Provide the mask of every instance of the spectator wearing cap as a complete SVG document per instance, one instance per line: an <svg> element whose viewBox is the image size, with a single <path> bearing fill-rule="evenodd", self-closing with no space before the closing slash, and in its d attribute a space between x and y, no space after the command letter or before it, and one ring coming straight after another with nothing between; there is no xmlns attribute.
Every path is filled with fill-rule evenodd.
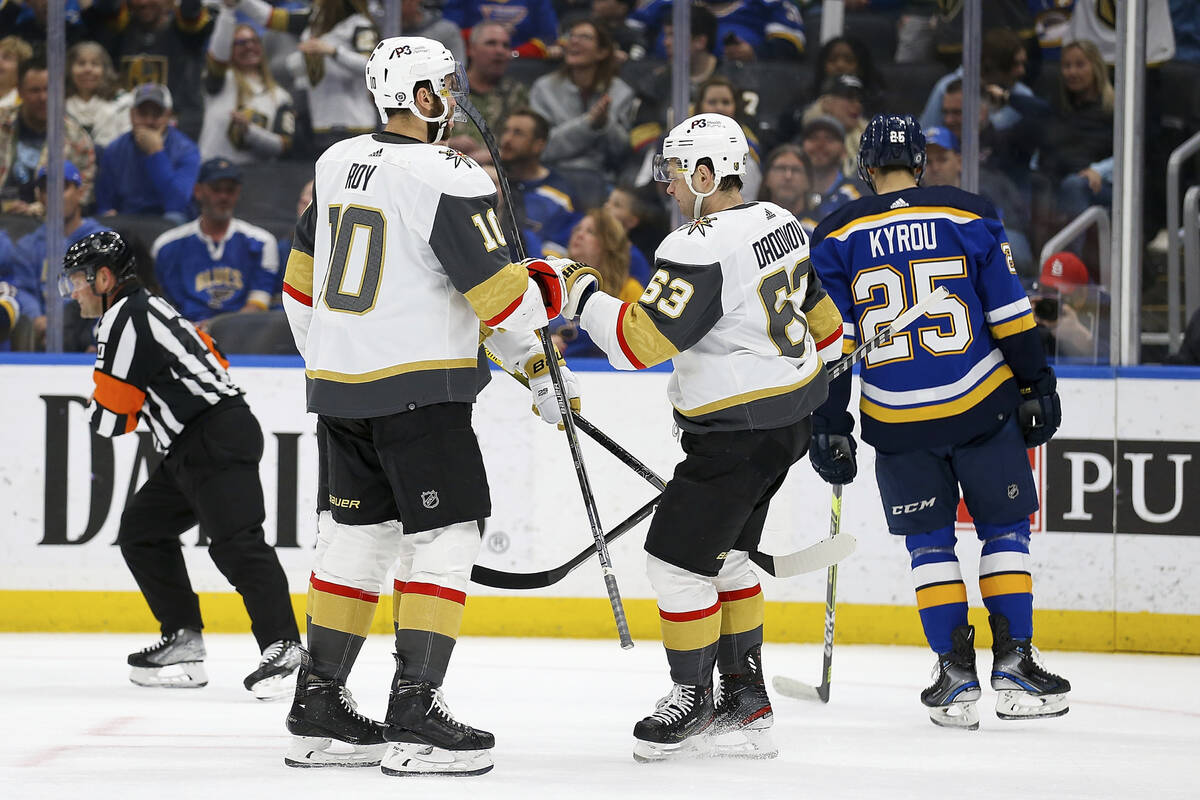
<svg viewBox="0 0 1200 800"><path fill-rule="evenodd" d="M196 144L171 123L172 95L162 84L141 84L134 92L133 106L130 111L132 130L116 139L102 153L97 189L97 210L99 214L136 214L161 216L178 221L184 220L195 181L200 158Z"/></svg>
<svg viewBox="0 0 1200 800"><path fill-rule="evenodd" d="M35 347L40 347L46 328L46 314L45 287L48 279L54 280L58 269L50 270L47 264L47 232L45 223L17 241L12 257L11 282L16 289L22 315L29 317L33 325ZM69 161L64 163L64 183L62 193L64 248L93 233L108 229L94 219L82 216L83 194L83 181L79 170ZM47 168L43 165L36 175L36 193L39 206L45 208L48 197Z"/></svg>
<svg viewBox="0 0 1200 800"><path fill-rule="evenodd" d="M201 166L194 194L201 213L197 219L166 231L152 245L156 276L166 296L185 318L204 327L208 320L222 313L266 311L269 307L272 295L281 283L277 242L273 235L234 216L241 189L241 170L228 159L216 158L204 162Z"/></svg>
<svg viewBox="0 0 1200 800"><path fill-rule="evenodd" d="M821 115L835 118L844 129L845 155L842 170L848 174L855 174L857 170L857 158L860 141L868 121L864 116L864 84L856 75L840 74L828 78L822 87L821 95L805 110L802 119L805 124Z"/></svg>
<svg viewBox="0 0 1200 800"><path fill-rule="evenodd" d="M1108 306L1107 295L1093 284L1089 270L1074 253L1065 251L1052 254L1043 264L1039 278L1032 286L1029 293L1036 320L1049 356L1079 358L1102 362L1107 360L1108 344L1105 331Z"/></svg>
<svg viewBox="0 0 1200 800"><path fill-rule="evenodd" d="M805 124L802 132L801 147L809 163L812 189L815 198L809 203L813 219L818 222L843 205L862 196L860 185L843 170L846 157L845 129L840 121L830 116L816 116Z"/></svg>
<svg viewBox="0 0 1200 800"><path fill-rule="evenodd" d="M34 185L37 169L47 162L47 135L49 75L45 61L36 57L23 61L18 70L18 90L20 105L0 109L0 212L26 215L36 217L44 214L44 209L36 202ZM67 115L64 119L63 156L77 167L81 177L84 203L90 202L96 171L95 153L91 138L78 122Z"/></svg>
<svg viewBox="0 0 1200 800"><path fill-rule="evenodd" d="M467 45L469 98L493 130L500 130L507 116L513 111L528 106L529 88L506 74L512 59L511 34L506 26L492 21L483 21L472 27ZM491 156L483 141L482 136L474 125L456 125L453 137L447 141L447 145L465 153L481 164L491 163Z"/></svg>
<svg viewBox="0 0 1200 800"><path fill-rule="evenodd" d="M207 67L204 80L205 103L204 120L198 142L202 158L222 157L239 164L276 158L290 151L296 127L291 95L276 83L267 65L260 36L253 25L236 23L236 12L226 4L220 10L209 44Z"/></svg>

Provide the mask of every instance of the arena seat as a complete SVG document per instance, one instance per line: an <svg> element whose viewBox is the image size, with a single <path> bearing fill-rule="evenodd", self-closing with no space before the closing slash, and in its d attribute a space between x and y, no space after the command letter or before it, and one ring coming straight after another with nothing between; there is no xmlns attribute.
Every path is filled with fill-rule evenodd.
<svg viewBox="0 0 1200 800"><path fill-rule="evenodd" d="M233 313L220 315L211 320L208 331L224 354L298 355L286 316L281 309L264 313Z"/></svg>
<svg viewBox="0 0 1200 800"><path fill-rule="evenodd" d="M302 161L279 160L242 166L242 193L236 211L236 216L266 229L277 237L285 238L291 236L296 222L296 204L300 191L306 182L313 179L314 167L312 162Z"/></svg>
<svg viewBox="0 0 1200 800"><path fill-rule="evenodd" d="M882 93L882 103L883 107L876 109L876 113L894 113L920 115L932 89L939 79L948 72L942 64L934 63L896 64L890 62L878 64L887 86Z"/></svg>

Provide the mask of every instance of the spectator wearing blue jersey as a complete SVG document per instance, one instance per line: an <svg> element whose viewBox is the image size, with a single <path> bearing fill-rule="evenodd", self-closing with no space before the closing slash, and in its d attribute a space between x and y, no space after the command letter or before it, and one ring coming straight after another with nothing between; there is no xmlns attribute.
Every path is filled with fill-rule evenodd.
<svg viewBox="0 0 1200 800"><path fill-rule="evenodd" d="M17 291L22 314L29 317L33 327L33 346L39 350L42 345L46 328L46 311L45 288L47 279L57 274L57 268L50 270L46 262L47 256L46 228L45 223L18 241L15 246L12 282ZM108 229L94 219L81 215L84 192L82 175L75 165L67 160L64 164L64 182L62 198L64 248L93 233ZM45 208L48 195L47 170L44 165L36 175L36 193L38 202Z"/></svg>
<svg viewBox="0 0 1200 800"><path fill-rule="evenodd" d="M905 537L920 618L930 648L938 655L933 683L920 695L933 723L947 727L978 729L980 688L965 585L956 553L956 509L963 496L982 547L977 574L993 637L991 685L997 694L996 711L1001 720L1052 717L1067 713L1070 682L1043 669L1031 641L1033 633L1030 517L1040 506L1026 450L1048 442L1062 421L1054 371L1047 363L1031 305L1017 276L1006 234L993 205L982 197L951 187L919 187L926 160L926 139L912 116L879 115L872 120L862 138L858 170L875 193L844 206L819 224L812 237L811 259L820 281L845 320L843 353L874 336L908 307L931 298L926 315L869 353L862 362L860 415L862 438L874 447L876 479L890 534ZM823 479L838 486L852 481L857 471L852 415L848 411L852 377L848 371L830 383L828 400L813 413L810 460ZM949 291L944 299L930 297L941 287Z"/></svg>
<svg viewBox="0 0 1200 800"><path fill-rule="evenodd" d="M842 171L846 156L845 141L845 129L841 122L830 116L820 115L806 122L801 135L801 146L808 161L814 200L809 204L812 218L818 222L842 206L862 196L858 182Z"/></svg>
<svg viewBox="0 0 1200 800"><path fill-rule="evenodd" d="M504 123L499 142L499 153L510 184L518 218L558 255L564 253L571 230L579 218L569 182L560 174L542 163L542 156L546 147L550 129L547 120L539 114L528 109L518 109L509 115Z"/></svg>
<svg viewBox="0 0 1200 800"><path fill-rule="evenodd" d="M159 84L142 84L135 89L131 112L132 130L113 141L101 155L96 190L97 213L102 214L135 214L161 216L176 221L184 220L196 179L200 157L197 145L171 123L172 98L168 88Z"/></svg>
<svg viewBox="0 0 1200 800"><path fill-rule="evenodd" d="M233 216L241 189L241 170L226 158L207 160L201 167L194 193L201 212L197 219L167 231L155 241L152 249L156 276L166 296L185 318L204 327L206 322L219 314L235 312L260 312L268 309L278 277L278 248L274 235Z"/></svg>
<svg viewBox="0 0 1200 800"><path fill-rule="evenodd" d="M483 21L498 22L511 31L515 55L524 58L544 58L561 56L561 50L556 48L558 20L553 3L549 0L515 0L492 2L485 0L446 0L442 8L443 17L458 25L468 35L473 27Z"/></svg>
<svg viewBox="0 0 1200 800"><path fill-rule="evenodd" d="M697 4L711 9L717 17L719 26L717 56L724 60L746 62L760 60L797 60L803 56L806 40L804 23L797 4L791 0L696 0ZM661 30L670 20L673 0L652 0L631 15L631 19L645 26L655 45L655 56L663 58Z"/></svg>

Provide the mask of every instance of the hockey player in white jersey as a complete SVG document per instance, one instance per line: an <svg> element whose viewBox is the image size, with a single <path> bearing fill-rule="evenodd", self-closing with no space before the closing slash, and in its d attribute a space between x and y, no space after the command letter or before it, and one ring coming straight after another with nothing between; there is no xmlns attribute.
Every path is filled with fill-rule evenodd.
<svg viewBox="0 0 1200 800"><path fill-rule="evenodd" d="M482 384L479 357L481 324L493 330L488 346L529 378L537 410L548 423L561 421L545 360L533 331L546 325L548 310L525 265L511 263L495 210L496 191L489 177L474 161L440 143L451 129L457 98L467 94L466 74L440 42L402 36L379 42L366 67L366 81L386 126L383 132L345 140L329 148L316 163L313 201L299 222L285 277L285 308L306 367L308 404L328 432L328 507L308 593L308 647L287 726L296 739L285 761L292 766L375 765L390 775L436 774L471 775L491 770L494 735L456 721L443 701L441 686L459 630L469 575L480 545L480 528L491 509L486 473L471 422L472 405ZM360 715L345 690L345 678L371 623L385 573L398 560L393 600L397 666L383 725ZM579 397L575 378L563 369L568 396Z"/></svg>
<svg viewBox="0 0 1200 800"><path fill-rule="evenodd" d="M759 543L769 501L809 444L809 413L825 399L828 387L821 359L839 357L843 322L809 265L807 236L791 213L772 203L743 202L739 189L749 151L739 124L723 115L700 113L670 131L656 165L656 175L691 221L670 234L655 253L655 271L638 303L626 303L597 290L596 270L570 261L562 269L568 292L562 316L576 318L618 369L642 369L672 358L674 367L668 390L686 458L678 465L655 514L646 541L648 574L656 594L673 689L635 729L635 760L652 761L694 752L769 758L778 753L768 734L773 716L761 666L764 600L748 555ZM721 675L714 708L714 666Z"/></svg>

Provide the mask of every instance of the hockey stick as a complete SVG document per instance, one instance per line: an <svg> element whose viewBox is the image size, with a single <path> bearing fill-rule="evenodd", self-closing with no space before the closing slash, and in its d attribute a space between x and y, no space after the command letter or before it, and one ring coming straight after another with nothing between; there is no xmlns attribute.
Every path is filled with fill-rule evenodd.
<svg viewBox="0 0 1200 800"><path fill-rule="evenodd" d="M783 556L772 556L756 551L750 555L756 565L775 577L784 578L833 566L851 554L857 545L853 535L839 533L840 526L833 529L828 538L794 553ZM855 364L864 359L874 350L888 342L892 336L906 328L936 303L948 296L948 290L944 287L940 287L907 309L844 358L840 359L828 372L828 379L833 380L851 370ZM835 505L840 519L841 487L835 487Z"/></svg>
<svg viewBox="0 0 1200 800"><path fill-rule="evenodd" d="M476 565L472 569L471 580L475 583L490 587L515 590L526 590L543 588L556 584L594 555L594 548L587 548L560 566L539 572L529 573L510 573ZM651 514L661 499L661 494L653 498L605 536L606 543L610 543L637 525Z"/></svg>
<svg viewBox="0 0 1200 800"><path fill-rule="evenodd" d="M830 693L832 653L834 640L836 584L838 567L835 562L828 567L827 578L824 632L823 663L820 684L815 687L797 680L783 676L775 676L771 684L780 693L786 696L801 699L815 699L828 704ZM830 540L839 539L842 494L843 486L836 483L833 487L833 497L831 509Z"/></svg>
<svg viewBox="0 0 1200 800"><path fill-rule="evenodd" d="M632 648L633 644L611 561L580 447L570 406L564 387L555 348L551 340L548 327L543 327L538 332L559 407L564 428L588 518L622 649ZM513 229L514 246L520 262L527 257L508 183L494 138L486 121L468 98L464 97L457 103L477 128L493 160L499 180L500 188Z"/></svg>

